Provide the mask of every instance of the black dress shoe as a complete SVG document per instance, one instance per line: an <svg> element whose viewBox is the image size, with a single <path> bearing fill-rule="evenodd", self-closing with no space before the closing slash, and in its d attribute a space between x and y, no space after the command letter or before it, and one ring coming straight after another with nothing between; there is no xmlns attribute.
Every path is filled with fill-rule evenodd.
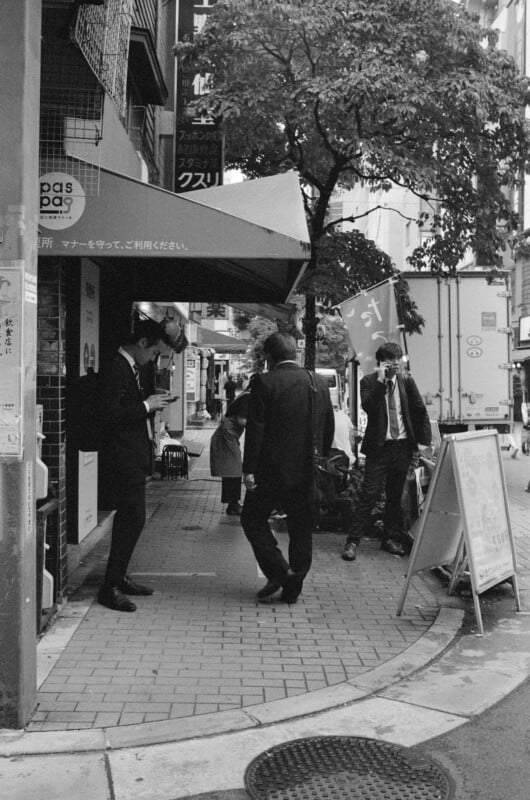
<svg viewBox="0 0 530 800"><path fill-rule="evenodd" d="M279 598L278 597L279 602L290 604L296 604L298 597L298 596L291 595L287 594L283 591L282 593Z"/></svg>
<svg viewBox="0 0 530 800"><path fill-rule="evenodd" d="M102 586L98 593L97 599L99 603L113 610L128 612L132 612L136 611L136 605L130 601L128 599L116 586L110 587Z"/></svg>
<svg viewBox="0 0 530 800"><path fill-rule="evenodd" d="M383 541L380 548L394 555L403 556L406 554L405 547L400 543L392 539L388 539Z"/></svg>
<svg viewBox="0 0 530 800"><path fill-rule="evenodd" d="M261 601L270 601L273 596L282 588L281 584L275 580L268 580L264 587L256 593L256 598Z"/></svg>
<svg viewBox="0 0 530 800"><path fill-rule="evenodd" d="M139 584L132 580L127 574L118 585L118 589L125 594L139 596L149 596L153 594L153 589Z"/></svg>
<svg viewBox="0 0 530 800"><path fill-rule="evenodd" d="M350 561L354 561L356 558L356 551L357 547L355 543L348 543L345 547L341 557L343 560Z"/></svg>

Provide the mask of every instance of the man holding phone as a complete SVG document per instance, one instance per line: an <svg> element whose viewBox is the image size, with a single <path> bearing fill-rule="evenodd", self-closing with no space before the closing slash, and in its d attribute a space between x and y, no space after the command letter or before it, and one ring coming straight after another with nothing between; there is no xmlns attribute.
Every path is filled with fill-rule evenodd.
<svg viewBox="0 0 530 800"><path fill-rule="evenodd" d="M171 400L167 393L145 391L141 378L141 370L157 359L162 348L170 342L162 327L152 320L139 321L125 340L112 361L103 368L101 375L100 412L105 421L104 441L101 451L101 471L107 478L108 500L116 511L113 521L110 551L104 581L98 592L98 602L111 609L126 612L135 612L136 606L127 596L152 595L153 589L136 583L127 573L127 568L144 525L146 516L145 497L146 477L151 472L152 452L152 429L150 417L157 411L164 409Z"/></svg>
<svg viewBox="0 0 530 800"><path fill-rule="evenodd" d="M343 560L355 561L357 547L362 536L369 528L372 511L384 488L386 498L382 549L399 556L405 555L407 551L401 506L401 499L408 471L414 454L420 445L429 447L431 440L431 428L427 410L415 382L410 375L401 373L403 351L398 343L387 342L379 347L375 354L377 365L375 372L362 378L360 385L361 404L368 417L367 425L361 448L366 457L362 489L354 520L342 554Z"/></svg>

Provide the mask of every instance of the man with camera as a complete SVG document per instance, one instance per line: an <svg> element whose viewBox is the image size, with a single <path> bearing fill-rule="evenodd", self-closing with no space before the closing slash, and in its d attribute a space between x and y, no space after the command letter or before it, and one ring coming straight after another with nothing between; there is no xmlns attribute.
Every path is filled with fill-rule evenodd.
<svg viewBox="0 0 530 800"><path fill-rule="evenodd" d="M360 385L361 404L367 415L368 421L361 448L366 457L363 484L355 516L348 534L342 558L348 561L355 560L357 547L363 534L369 529L372 511L384 488L386 498L382 549L399 556L406 555L407 549L401 504L401 499L408 471L419 445L428 446L431 441L431 428L426 408L415 382L410 375L401 373L403 351L398 343L387 342L379 347L375 354L377 365L375 372L362 378Z"/></svg>

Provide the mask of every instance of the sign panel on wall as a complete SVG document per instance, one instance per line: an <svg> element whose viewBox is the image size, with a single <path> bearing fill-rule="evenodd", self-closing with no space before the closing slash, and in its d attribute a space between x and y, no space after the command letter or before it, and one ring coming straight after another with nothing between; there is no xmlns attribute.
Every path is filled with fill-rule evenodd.
<svg viewBox="0 0 530 800"><path fill-rule="evenodd" d="M22 310L23 306L22 293L22 264L15 262L3 262L0 266L0 429L0 455L9 455L22 456L22 372L21 368L22 358Z"/></svg>

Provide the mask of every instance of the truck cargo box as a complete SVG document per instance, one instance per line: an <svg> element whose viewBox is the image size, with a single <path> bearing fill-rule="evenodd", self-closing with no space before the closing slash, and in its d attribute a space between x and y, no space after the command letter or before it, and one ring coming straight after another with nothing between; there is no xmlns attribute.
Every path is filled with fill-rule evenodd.
<svg viewBox="0 0 530 800"><path fill-rule="evenodd" d="M506 434L513 426L513 408L512 404L509 313L510 307L509 293L503 280L489 284L484 271L467 271L449 279L436 277L431 273L403 273L410 287L410 293L426 323L422 334L407 335L405 340L409 358L411 372L426 403L430 417L440 423L443 431L493 427Z"/></svg>

